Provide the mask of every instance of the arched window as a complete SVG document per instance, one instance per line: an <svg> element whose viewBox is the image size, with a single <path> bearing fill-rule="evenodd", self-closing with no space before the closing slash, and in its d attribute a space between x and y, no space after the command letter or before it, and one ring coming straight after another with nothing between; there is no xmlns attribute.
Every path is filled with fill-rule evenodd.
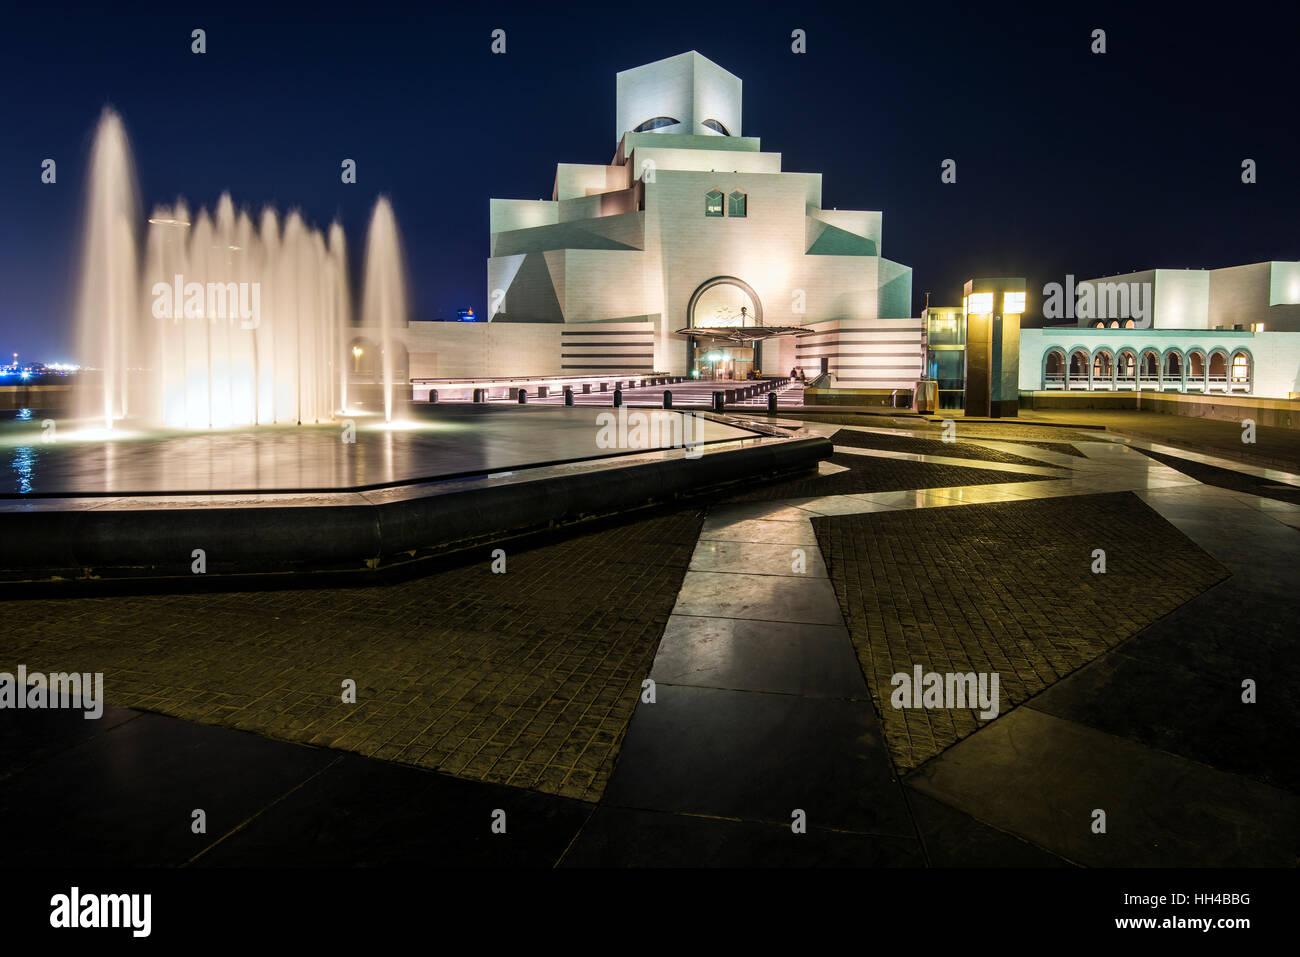
<svg viewBox="0 0 1300 957"><path fill-rule="evenodd" d="M1164 365L1164 374L1165 378L1181 378L1183 364L1181 355L1175 352L1170 352L1165 356Z"/></svg>
<svg viewBox="0 0 1300 957"><path fill-rule="evenodd" d="M1130 351L1122 351L1119 355L1117 361L1117 375L1120 380L1127 380L1131 381L1135 378L1136 366L1136 357L1134 353Z"/></svg>
<svg viewBox="0 0 1300 957"><path fill-rule="evenodd" d="M633 132L647 132L674 125L678 125L680 121L674 118L663 116L659 116L650 119L642 123L634 128Z"/></svg>
<svg viewBox="0 0 1300 957"><path fill-rule="evenodd" d="M1050 376L1055 375L1059 376L1064 373L1064 354L1056 349L1048 353L1046 363L1046 374Z"/></svg>
<svg viewBox="0 0 1300 957"><path fill-rule="evenodd" d="M1116 329L1120 327L1120 324L1118 320L1112 320L1109 324L1109 328Z"/></svg>
<svg viewBox="0 0 1300 957"><path fill-rule="evenodd" d="M1134 320L1130 319L1124 321L1123 328L1127 329L1131 329L1135 328Z"/></svg>
<svg viewBox="0 0 1300 957"><path fill-rule="evenodd" d="M723 195L721 191L714 189L706 193L706 199L705 214L709 217L721 217L724 215L723 210Z"/></svg>
<svg viewBox="0 0 1300 957"><path fill-rule="evenodd" d="M1103 350L1096 353L1093 359L1093 375L1094 379L1110 379L1112 368L1112 357L1110 353Z"/></svg>
<svg viewBox="0 0 1300 957"><path fill-rule="evenodd" d="M728 208L727 215L733 217L745 217L747 214L747 195L739 190L735 190L728 195Z"/></svg>
<svg viewBox="0 0 1300 957"><path fill-rule="evenodd" d="M1203 354L1199 352L1192 352L1188 354L1189 372L1189 376L1195 378L1200 379L1205 376L1205 358Z"/></svg>
<svg viewBox="0 0 1300 957"><path fill-rule="evenodd" d="M1234 383L1244 383L1249 381L1250 375L1250 362L1249 357L1246 353L1238 352L1232 357L1231 370L1231 378Z"/></svg>
<svg viewBox="0 0 1300 957"><path fill-rule="evenodd" d="M715 119L710 118L703 121L701 125L723 136L730 136L729 132L724 125Z"/></svg>

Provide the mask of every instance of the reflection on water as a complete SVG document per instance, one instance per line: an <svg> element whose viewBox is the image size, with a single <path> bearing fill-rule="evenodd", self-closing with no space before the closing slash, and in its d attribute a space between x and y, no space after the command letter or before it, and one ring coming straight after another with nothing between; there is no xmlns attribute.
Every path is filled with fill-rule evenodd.
<svg viewBox="0 0 1300 957"><path fill-rule="evenodd" d="M30 446L20 446L14 450L14 456L11 464L14 475L15 490L20 494L29 494L32 490L38 457L36 449ZM17 411L14 417L16 421L30 421L32 417L32 409L24 408Z"/></svg>
<svg viewBox="0 0 1300 957"><path fill-rule="evenodd" d="M15 448L12 464L14 474L15 490L21 494L29 494L33 489L33 481L36 470L37 454L35 448L28 446Z"/></svg>
<svg viewBox="0 0 1300 957"><path fill-rule="evenodd" d="M339 426L261 427L253 430L141 432L115 428L112 440L80 428L76 421L43 419L41 410L0 413L0 451L11 456L11 469L0 478L0 496L209 492L314 491L377 486L510 471L538 464L607 456L612 453L599 442L598 407L506 409L478 406L439 406L413 414L410 427L397 430L359 423L350 442ZM753 433L707 420L699 440L704 442L753 437Z"/></svg>

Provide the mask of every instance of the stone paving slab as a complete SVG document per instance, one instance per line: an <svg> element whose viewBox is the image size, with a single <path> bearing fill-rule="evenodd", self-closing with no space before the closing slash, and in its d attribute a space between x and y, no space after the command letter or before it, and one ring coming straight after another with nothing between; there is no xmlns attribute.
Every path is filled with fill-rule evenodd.
<svg viewBox="0 0 1300 957"><path fill-rule="evenodd" d="M1033 475L973 467L934 464L865 455L835 454L828 460L833 464L844 467L846 471L827 476L802 477L777 482L739 493L724 500L728 502L757 502L819 497L836 495L1001 483L1038 478Z"/></svg>
<svg viewBox="0 0 1300 957"><path fill-rule="evenodd" d="M637 707L615 775L603 799L610 806L690 813L789 826L795 809L805 810L809 826L910 838L916 837L902 795L892 774L869 701L824 699L667 685L659 685L656 703Z"/></svg>
<svg viewBox="0 0 1300 957"><path fill-rule="evenodd" d="M837 446L848 446L860 448L969 459L1013 465L1042 466L1042 461L996 449L961 441L946 442L942 440L877 432L869 432L852 429L841 429L831 436L832 443Z"/></svg>
<svg viewBox="0 0 1300 957"><path fill-rule="evenodd" d="M1042 713L1029 706L1010 712L907 777L907 784L1001 829L1014 832L1072 862L1099 867L1197 867L1211 863L1225 867L1296 866L1300 847L1300 799L1293 794ZM1106 833L1093 833L1094 812L1105 811Z"/></svg>
<svg viewBox="0 0 1300 957"><path fill-rule="evenodd" d="M1143 454L1204 484L1246 493L1294 505L1300 505L1300 487L1279 481L1272 481L1247 474L1145 449L1139 449Z"/></svg>
<svg viewBox="0 0 1300 957"><path fill-rule="evenodd" d="M871 834L862 834L810 827L805 834L794 834L789 826L603 806L596 811L562 861L564 867L917 867L925 862L915 839Z"/></svg>
<svg viewBox="0 0 1300 957"><path fill-rule="evenodd" d="M656 682L737 690L825 697L866 698L866 688L843 624L825 625L693 616L673 614L660 644L651 674Z"/></svg>

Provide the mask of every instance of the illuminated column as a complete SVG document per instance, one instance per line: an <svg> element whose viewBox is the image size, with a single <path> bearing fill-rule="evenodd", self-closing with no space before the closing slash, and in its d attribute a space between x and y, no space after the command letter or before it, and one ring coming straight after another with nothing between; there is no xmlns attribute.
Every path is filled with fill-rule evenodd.
<svg viewBox="0 0 1300 957"><path fill-rule="evenodd" d="M1019 403L1019 358L1020 318L1025 309L1024 281L1021 277L969 280L964 286L964 306L967 318L965 409L967 415L995 417L1013 417L1017 415ZM1065 370L1068 384L1068 356Z"/></svg>

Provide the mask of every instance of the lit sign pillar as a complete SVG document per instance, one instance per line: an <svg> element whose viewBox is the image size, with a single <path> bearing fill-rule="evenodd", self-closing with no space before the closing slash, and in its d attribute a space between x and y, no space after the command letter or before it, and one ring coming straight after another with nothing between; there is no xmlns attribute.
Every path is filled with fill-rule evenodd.
<svg viewBox="0 0 1300 957"><path fill-rule="evenodd" d="M1019 356L1020 318L1025 308L1024 280L1017 278L970 280L965 284L963 304L967 323L966 346L965 411L966 416L1011 417L1017 416L1019 403Z"/></svg>

